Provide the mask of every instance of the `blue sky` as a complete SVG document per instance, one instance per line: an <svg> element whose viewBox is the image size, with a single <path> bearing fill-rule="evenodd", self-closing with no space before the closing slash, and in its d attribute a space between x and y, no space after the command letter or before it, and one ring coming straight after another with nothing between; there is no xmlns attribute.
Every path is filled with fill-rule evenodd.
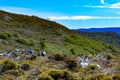
<svg viewBox="0 0 120 80"><path fill-rule="evenodd" d="M4 10L10 12L22 14L29 15L35 15L39 17L45 18L45 19L49 18L50 20L58 22L66 26L71 29L86 28L95 28L112 27L120 27L120 0L0 0L0 10Z"/></svg>

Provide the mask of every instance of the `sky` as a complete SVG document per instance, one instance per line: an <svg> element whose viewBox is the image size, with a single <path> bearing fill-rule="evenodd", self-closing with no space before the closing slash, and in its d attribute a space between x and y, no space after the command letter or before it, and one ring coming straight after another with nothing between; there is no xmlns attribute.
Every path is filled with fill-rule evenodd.
<svg viewBox="0 0 120 80"><path fill-rule="evenodd" d="M67 27L71 29L88 28L96 28L113 27L120 27L120 0L0 0L0 10L2 10L14 13L29 15L34 15L43 18L48 19L52 21L54 21L66 26Z"/></svg>

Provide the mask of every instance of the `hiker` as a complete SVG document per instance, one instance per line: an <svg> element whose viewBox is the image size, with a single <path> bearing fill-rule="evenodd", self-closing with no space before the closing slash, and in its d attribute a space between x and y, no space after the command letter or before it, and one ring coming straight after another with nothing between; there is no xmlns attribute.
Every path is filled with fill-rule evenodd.
<svg viewBox="0 0 120 80"><path fill-rule="evenodd" d="M41 54L42 57L45 57L46 56L46 52L44 50Z"/></svg>
<svg viewBox="0 0 120 80"><path fill-rule="evenodd" d="M29 50L28 53L32 55L34 52L34 50Z"/></svg>
<svg viewBox="0 0 120 80"><path fill-rule="evenodd" d="M21 55L22 54L26 53L26 49L22 49Z"/></svg>
<svg viewBox="0 0 120 80"><path fill-rule="evenodd" d="M21 51L19 49L15 49L15 53L19 53Z"/></svg>
<svg viewBox="0 0 120 80"><path fill-rule="evenodd" d="M7 53L7 57L10 58L12 54L12 50L8 50Z"/></svg>

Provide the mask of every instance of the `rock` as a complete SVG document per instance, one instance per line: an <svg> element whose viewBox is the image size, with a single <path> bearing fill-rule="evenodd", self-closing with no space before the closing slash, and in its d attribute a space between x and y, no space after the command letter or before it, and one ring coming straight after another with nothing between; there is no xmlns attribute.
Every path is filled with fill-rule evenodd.
<svg viewBox="0 0 120 80"><path fill-rule="evenodd" d="M88 66L89 64L85 62L81 62L80 65L84 68Z"/></svg>

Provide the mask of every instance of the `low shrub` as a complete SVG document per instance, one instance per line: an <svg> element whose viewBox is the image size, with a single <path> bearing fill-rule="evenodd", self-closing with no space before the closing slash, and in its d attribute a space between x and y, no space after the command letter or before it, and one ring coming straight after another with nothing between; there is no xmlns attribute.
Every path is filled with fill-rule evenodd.
<svg viewBox="0 0 120 80"><path fill-rule="evenodd" d="M35 60L37 56L35 55L30 55L32 56L28 59L31 60Z"/></svg>
<svg viewBox="0 0 120 80"><path fill-rule="evenodd" d="M25 71L28 71L30 69L30 65L28 64L22 64L22 66L20 66L21 69Z"/></svg>
<svg viewBox="0 0 120 80"><path fill-rule="evenodd" d="M8 70L4 73L7 74L16 76L20 76L24 73L22 71L18 70L17 70L11 69L13 70Z"/></svg>
<svg viewBox="0 0 120 80"><path fill-rule="evenodd" d="M54 80L52 77L46 74L42 74L39 76L39 80Z"/></svg>
<svg viewBox="0 0 120 80"><path fill-rule="evenodd" d="M34 46L36 43L36 41L32 39L22 38L24 37L20 37L16 39L16 41L22 44L24 44L28 46Z"/></svg>
<svg viewBox="0 0 120 80"><path fill-rule="evenodd" d="M77 61L75 60L74 60L70 59L72 60L67 60L67 61L66 65L67 63L67 68L70 68L68 69L73 70L77 69L78 65Z"/></svg>
<svg viewBox="0 0 120 80"><path fill-rule="evenodd" d="M67 71L61 70L51 70L49 73L50 76L55 80L73 80L73 75Z"/></svg>
<svg viewBox="0 0 120 80"><path fill-rule="evenodd" d="M11 37L11 34L9 33L4 32L0 33L0 38L3 39L7 39Z"/></svg>
<svg viewBox="0 0 120 80"><path fill-rule="evenodd" d="M76 54L75 49L73 48L69 50L71 51L70 52L74 55Z"/></svg>
<svg viewBox="0 0 120 80"><path fill-rule="evenodd" d="M85 80L112 80L112 78L110 76L102 74L97 74L99 75L90 76L92 77L87 77L87 79Z"/></svg>
<svg viewBox="0 0 120 80"><path fill-rule="evenodd" d="M86 66L86 70L98 70L98 68L94 65L89 65L87 68Z"/></svg>
<svg viewBox="0 0 120 80"><path fill-rule="evenodd" d="M120 74L116 74L111 78L114 80L120 80Z"/></svg>
<svg viewBox="0 0 120 80"><path fill-rule="evenodd" d="M0 71L2 72L6 72L4 71L9 70L16 69L17 65L14 63L8 60L5 60L4 62L0 64L1 68Z"/></svg>
<svg viewBox="0 0 120 80"><path fill-rule="evenodd" d="M54 59L58 61L64 60L65 59L65 55L61 54L57 54L53 55Z"/></svg>

